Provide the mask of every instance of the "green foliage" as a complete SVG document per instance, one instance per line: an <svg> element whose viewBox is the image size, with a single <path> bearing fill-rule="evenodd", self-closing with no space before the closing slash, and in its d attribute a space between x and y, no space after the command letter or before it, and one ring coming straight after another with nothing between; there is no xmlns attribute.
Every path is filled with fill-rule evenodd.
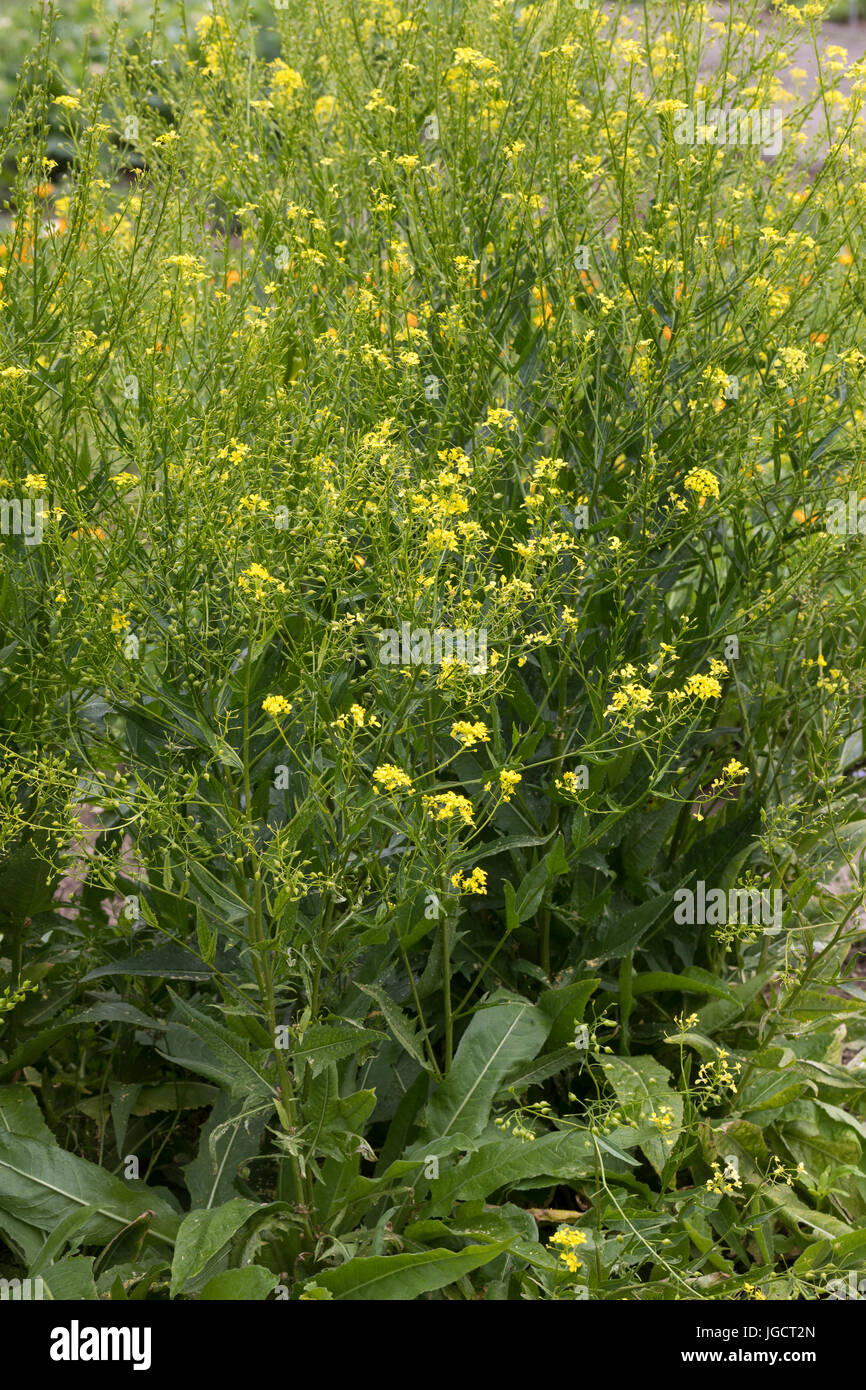
<svg viewBox="0 0 866 1390"><path fill-rule="evenodd" d="M866 1247L866 1036L862 921L864 619L856 511L864 473L863 68L824 54L821 95L786 100L776 69L817 20L788 5L753 47L761 6L742 0L730 25L694 6L452 5L331 0L275 11L233 0L203 18L176 1L151 16L106 13L87 47L91 6L13 19L17 79L1 84L0 369L3 528L0 559L0 1274L41 1276L52 1299L817 1299L863 1260ZM697 102L785 112L778 149L678 139ZM711 36L719 67L701 67Z"/></svg>

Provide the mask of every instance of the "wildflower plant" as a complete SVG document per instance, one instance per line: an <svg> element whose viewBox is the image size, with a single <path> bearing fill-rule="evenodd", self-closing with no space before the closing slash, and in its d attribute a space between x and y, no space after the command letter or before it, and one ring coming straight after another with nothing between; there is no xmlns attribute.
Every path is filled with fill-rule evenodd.
<svg viewBox="0 0 866 1390"><path fill-rule="evenodd" d="M41 504L41 539L5 525L0 540L0 1168L26 1174L21 1205L0 1180L0 1264L41 1274L54 1298L354 1298L375 1269L380 1298L547 1298L638 1299L816 1298L866 1224L862 886L864 633L858 533L815 522L866 485L862 282L865 67L821 49L821 97L782 75L794 41L821 37L817 8L786 5L764 26L755 0L736 0L729 24L701 6L466 1L445 9L365 1L279 8L219 0L204 17L177 0L103 30L94 62L49 0L3 95L0 255L0 495ZM675 894L698 883L782 894L781 927L675 921ZM712 112L740 107L752 122L737 143L713 139ZM436 633L483 634L483 661L438 644ZM54 1174L94 1194L82 1219ZM115 1238L139 1221L136 1249Z"/></svg>

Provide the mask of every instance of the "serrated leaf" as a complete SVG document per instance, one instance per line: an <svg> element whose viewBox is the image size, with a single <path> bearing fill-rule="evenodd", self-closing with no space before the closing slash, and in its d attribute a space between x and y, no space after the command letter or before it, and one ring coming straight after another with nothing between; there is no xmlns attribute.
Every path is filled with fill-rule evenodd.
<svg viewBox="0 0 866 1390"><path fill-rule="evenodd" d="M171 979L204 980L211 978L212 972L194 954L174 945L159 947L136 956L124 958L99 967L82 977L83 982L110 975L138 976Z"/></svg>
<svg viewBox="0 0 866 1390"><path fill-rule="evenodd" d="M314 1024L305 1031L302 1041L291 1048L290 1057L297 1069L304 1063L309 1064L313 1076L317 1075L324 1067L354 1055L363 1047L382 1040L382 1034L374 1030L354 1027L343 1023L329 1024Z"/></svg>
<svg viewBox="0 0 866 1390"><path fill-rule="evenodd" d="M412 1022L400 1007L390 999L384 990L374 985L363 984L356 980L356 986L373 999L378 1004L390 1032L403 1049L426 1070L430 1070L430 1065L423 1053L423 1045Z"/></svg>
<svg viewBox="0 0 866 1390"><path fill-rule="evenodd" d="M169 993L178 1012L187 1021L188 1029L213 1057L214 1063L208 1062L207 1058L191 1058L187 1064L225 1086L235 1095L252 1096L262 1099L275 1095L273 1087L261 1074L252 1062L249 1045L229 1029L218 1024L197 1008L189 1004L169 988ZM168 1046L174 1054L172 1037L178 1035L170 1030L167 1039ZM173 1060L182 1060L174 1055Z"/></svg>

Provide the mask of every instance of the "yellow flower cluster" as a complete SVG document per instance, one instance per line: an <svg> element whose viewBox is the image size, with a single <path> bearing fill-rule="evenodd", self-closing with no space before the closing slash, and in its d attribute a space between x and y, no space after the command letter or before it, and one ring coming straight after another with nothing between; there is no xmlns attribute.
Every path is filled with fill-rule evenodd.
<svg viewBox="0 0 866 1390"><path fill-rule="evenodd" d="M703 1104L706 1105L717 1102L723 1098L726 1089L735 1095L737 1091L736 1076L742 1069L742 1063L736 1062L731 1068L728 1051L720 1048L716 1058L701 1065L694 1083L704 1092Z"/></svg>
<svg viewBox="0 0 866 1390"><path fill-rule="evenodd" d="M563 1261L569 1273L576 1273L582 1266L575 1253L576 1249L587 1243L587 1237L583 1232L573 1227L560 1226L551 1237L549 1243L550 1247L558 1247L559 1258Z"/></svg>
<svg viewBox="0 0 866 1390"><path fill-rule="evenodd" d="M627 725L633 724L635 719L638 715L651 709L653 701L652 692L638 681L630 681L614 694L610 703L605 710L605 714L614 713L619 714L623 723Z"/></svg>
<svg viewBox="0 0 866 1390"><path fill-rule="evenodd" d="M464 824L470 826L474 824L472 803L463 796L450 791L442 794L423 795L422 803L430 818L435 821L447 821L457 816L461 819Z"/></svg>
<svg viewBox="0 0 866 1390"><path fill-rule="evenodd" d="M400 788L411 789L412 785L411 778L402 769L392 764L384 764L377 767L373 774L373 781L380 785L373 788L378 793L380 786L387 792L392 793Z"/></svg>
<svg viewBox="0 0 866 1390"><path fill-rule="evenodd" d="M487 885L487 873L476 866L469 875L464 875L462 870L452 875L451 882L454 887L458 888L461 893L468 894L485 894Z"/></svg>
<svg viewBox="0 0 866 1390"><path fill-rule="evenodd" d="M714 474L705 468L693 468L686 475L683 481L683 486L685 490L695 493L702 499L708 497L718 498L720 494L718 481Z"/></svg>
<svg viewBox="0 0 866 1390"><path fill-rule="evenodd" d="M479 742L488 743L490 736L489 732L484 722L456 721L451 726L451 736L460 742L464 749L473 750Z"/></svg>
<svg viewBox="0 0 866 1390"><path fill-rule="evenodd" d="M742 1181L739 1176L732 1168L727 1166L724 1172L715 1160L712 1164L712 1177L706 1181L706 1190L722 1196L734 1196L737 1190L742 1189Z"/></svg>
<svg viewBox="0 0 866 1390"><path fill-rule="evenodd" d="M685 695L695 697L704 700L721 697L722 689L719 680L714 677L701 674L693 674L687 678L685 686Z"/></svg>
<svg viewBox="0 0 866 1390"><path fill-rule="evenodd" d="M283 713L288 714L291 710L291 704L282 695L269 695L262 703L262 707L265 712L275 717Z"/></svg>
<svg viewBox="0 0 866 1390"><path fill-rule="evenodd" d="M581 788L582 790L579 774L574 771L565 771L561 778L555 779L556 789L575 796Z"/></svg>
<svg viewBox="0 0 866 1390"><path fill-rule="evenodd" d="M246 592L252 591L256 600L260 600L267 595L266 585L272 586L273 591L285 594L286 590L284 585L267 571L267 569L258 563L254 563L238 577L238 586Z"/></svg>
<svg viewBox="0 0 866 1390"><path fill-rule="evenodd" d="M522 780L522 775L512 770L504 769L499 772L499 781L502 800L507 802L510 801L517 787Z"/></svg>
<svg viewBox="0 0 866 1390"><path fill-rule="evenodd" d="M382 726L376 716L367 712L359 703L352 703L349 712L341 715L332 722L332 726L343 730L351 719L355 728L378 728Z"/></svg>

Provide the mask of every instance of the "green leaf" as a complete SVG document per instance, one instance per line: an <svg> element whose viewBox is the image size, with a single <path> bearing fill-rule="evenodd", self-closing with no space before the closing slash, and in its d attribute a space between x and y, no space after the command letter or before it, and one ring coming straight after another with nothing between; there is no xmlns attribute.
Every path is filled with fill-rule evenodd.
<svg viewBox="0 0 866 1390"><path fill-rule="evenodd" d="M440 1177L431 1183L431 1215L447 1215L455 1200L488 1200L492 1194L528 1178L559 1179L572 1183L593 1176L598 1165L596 1143L588 1130L547 1133L532 1142L510 1137L483 1145L463 1162L440 1172ZM643 1130L623 1128L613 1131L603 1146L612 1157L626 1165L636 1166L623 1150L640 1142Z"/></svg>
<svg viewBox="0 0 866 1390"><path fill-rule="evenodd" d="M641 1143L642 1151L660 1176L675 1145L682 1127L683 1109L683 1097L672 1085L671 1075L667 1069L650 1056L625 1057L606 1056L600 1061L606 1079L612 1087L627 1116L646 1126L648 1133ZM671 1113L671 1128L667 1129L654 1125L650 1117L654 1114L660 1115L665 1112Z"/></svg>
<svg viewBox="0 0 866 1390"><path fill-rule="evenodd" d="M177 1296L196 1276L201 1274L212 1260L221 1254L252 1214L260 1210L259 1204L237 1196L216 1209L192 1211L184 1217L177 1233L171 1271L171 1297Z"/></svg>
<svg viewBox="0 0 866 1390"><path fill-rule="evenodd" d="M293 1064L297 1067L308 1062L313 1076L330 1064L354 1055L363 1047L382 1040L382 1034L374 1030L353 1027L344 1023L330 1024L314 1024L305 1031L302 1041L292 1048L290 1053Z"/></svg>
<svg viewBox="0 0 866 1390"><path fill-rule="evenodd" d="M66 1256L49 1267L42 1276L45 1290L50 1299L58 1301L94 1301L98 1299L92 1271L93 1261L92 1257L76 1256Z"/></svg>
<svg viewBox="0 0 866 1390"><path fill-rule="evenodd" d="M209 1280L200 1293L199 1298L204 1301L264 1301L279 1282L279 1276L261 1266L249 1265L241 1268L231 1269L218 1274Z"/></svg>
<svg viewBox="0 0 866 1390"><path fill-rule="evenodd" d="M722 998L737 1003L736 997L731 990L710 973L693 966L687 973L678 974L661 971L652 971L636 974L632 983L632 993L635 997L651 992L674 991L680 993L692 992Z"/></svg>
<svg viewBox="0 0 866 1390"><path fill-rule="evenodd" d="M50 1233L36 1258L29 1264L28 1273L32 1276L42 1275L49 1269L68 1244L72 1243L72 1237L84 1228L97 1212L96 1208L91 1206L75 1207L60 1220Z"/></svg>
<svg viewBox="0 0 866 1390"><path fill-rule="evenodd" d="M132 1005L120 1000L107 1000L96 1003L91 1007L74 1015L70 1022L76 1024L107 1022L116 1022L129 1024L139 1028L154 1030L163 1030L165 1025Z"/></svg>
<svg viewBox="0 0 866 1390"><path fill-rule="evenodd" d="M543 1012L524 999L499 990L491 1007L482 1007L473 1017L459 1044L450 1073L434 1093L427 1107L428 1130L432 1137L442 1137L459 1129L471 1136L478 1135L487 1123L491 1105L503 1079L517 1066L534 1058L545 1040L550 1024Z"/></svg>
<svg viewBox="0 0 866 1390"><path fill-rule="evenodd" d="M544 1052L525 1068L521 1068L518 1075L508 1077L498 1094L503 1095L511 1091L519 1094L530 1086L539 1084L553 1076L578 1064L579 1059L574 1048L567 1046L552 1052Z"/></svg>
<svg viewBox="0 0 866 1390"><path fill-rule="evenodd" d="M193 1208L211 1208L225 1203L235 1195L234 1185L239 1165L258 1153L265 1120L265 1113L244 1114L243 1102L234 1102L226 1091L220 1091L206 1126L200 1131L198 1154L182 1170Z"/></svg>
<svg viewBox="0 0 866 1390"><path fill-rule="evenodd" d="M618 959L628 955L635 949L662 915L672 907L674 899L674 889L664 894L657 894L638 906L620 914L615 921L604 919L593 930L593 936L586 948L587 957L591 956L593 965L608 959Z"/></svg>
<svg viewBox="0 0 866 1390"><path fill-rule="evenodd" d="M599 978L590 978L573 983L560 988L546 991L539 997L538 1006L551 1020L551 1027L545 1046L545 1054L566 1046L572 1040L575 1026L583 1020L587 1003L600 983Z"/></svg>
<svg viewBox="0 0 866 1390"><path fill-rule="evenodd" d="M546 888L555 878L568 871L569 865L563 846L562 837L558 836L551 851L525 876L516 892L514 906L518 922L522 923L535 913L544 895Z"/></svg>
<svg viewBox="0 0 866 1390"><path fill-rule="evenodd" d="M363 984L356 980L356 987L373 998L379 1006L391 1034L405 1051L426 1070L430 1070L430 1065L423 1052L423 1044L412 1022L400 1007L392 1001L384 990L374 985Z"/></svg>
<svg viewBox="0 0 866 1390"><path fill-rule="evenodd" d="M87 1227L88 1239L95 1242L110 1239L146 1211L155 1213L149 1237L164 1245L172 1245L179 1217L158 1194L121 1180L83 1159L35 1139L9 1134L0 1134L0 1210L43 1231L50 1231L74 1209L91 1206L96 1210Z"/></svg>
<svg viewBox="0 0 866 1390"><path fill-rule="evenodd" d="M198 957L178 946L166 945L98 967L82 977L83 982L111 975L118 975L206 981L213 973ZM154 1026L149 1022L147 1026Z"/></svg>
<svg viewBox="0 0 866 1390"><path fill-rule="evenodd" d="M438 1249L416 1253L353 1259L335 1269L316 1274L315 1282L318 1287L327 1289L335 1299L360 1300L413 1300L426 1293L445 1287L496 1258L505 1248L504 1241L482 1246L471 1246L460 1252Z"/></svg>
<svg viewBox="0 0 866 1390"><path fill-rule="evenodd" d="M54 1138L44 1120L37 1100L31 1089L22 1084L0 1087L0 1133L7 1132L39 1140L44 1143L54 1144Z"/></svg>
<svg viewBox="0 0 866 1390"><path fill-rule="evenodd" d="M815 1239L823 1238L835 1240L852 1235L852 1227L832 1214L817 1212L800 1201L786 1183L772 1183L762 1187L762 1195L785 1220L789 1226L797 1235Z"/></svg>
<svg viewBox="0 0 866 1390"><path fill-rule="evenodd" d="M226 1086L233 1095L254 1096L262 1100L274 1095L273 1086L261 1074L251 1060L249 1045L229 1029L217 1023L198 1009L189 1004L169 989L171 997L177 1010L188 1022L187 1032L192 1033L214 1060L209 1061L207 1055L192 1053L190 1059L177 1055L173 1040L181 1036L176 1026L170 1027L167 1040L172 1060L177 1060Z"/></svg>

